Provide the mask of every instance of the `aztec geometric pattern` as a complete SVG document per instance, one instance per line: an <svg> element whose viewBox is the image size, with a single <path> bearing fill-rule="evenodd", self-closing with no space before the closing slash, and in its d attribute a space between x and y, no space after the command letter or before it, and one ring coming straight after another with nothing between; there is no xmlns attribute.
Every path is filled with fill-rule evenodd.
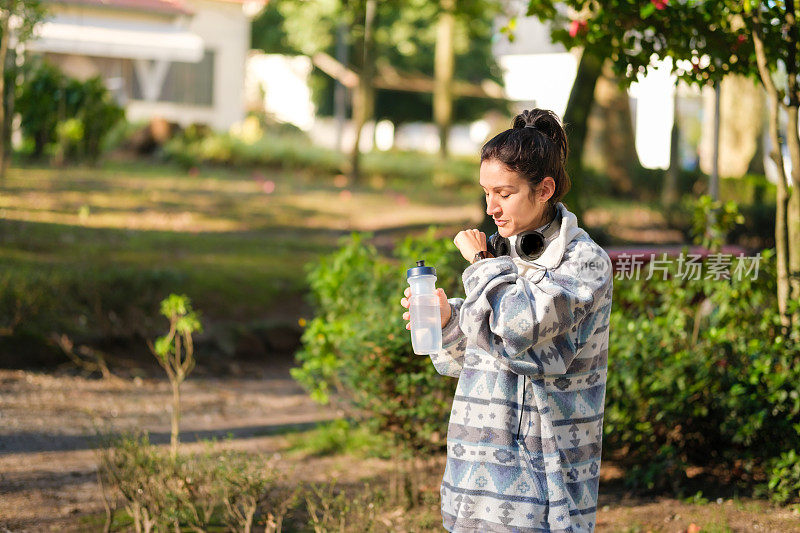
<svg viewBox="0 0 800 533"><path fill-rule="evenodd" d="M441 505L444 528L452 532L589 532L594 530L598 491L613 275L608 255L577 225L576 216L558 204L563 216L558 233L535 264L508 256L480 260L466 268L462 276L467 298L450 298L453 315L443 331L443 349L429 357L440 374L458 378L447 435L447 462L441 486Z"/></svg>

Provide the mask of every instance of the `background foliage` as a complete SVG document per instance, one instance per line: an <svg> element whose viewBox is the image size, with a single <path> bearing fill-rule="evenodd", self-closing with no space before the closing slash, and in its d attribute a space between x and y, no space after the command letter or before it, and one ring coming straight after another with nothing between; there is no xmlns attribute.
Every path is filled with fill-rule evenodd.
<svg viewBox="0 0 800 533"><path fill-rule="evenodd" d="M775 270L773 253L764 251L756 279L682 279L672 266L667 279L615 280L604 429L604 454L624 460L629 483L641 489L672 489L680 492L688 465L727 470L734 481L768 480L761 486L780 502L800 498L797 455L792 453L800 436L800 396L795 386L800 380L800 348L778 334L780 323L775 304ZM337 395L356 407L375 428L419 448L441 445L455 381L436 374L428 358L413 356L398 303L404 289L404 268L421 258L437 267L438 281L450 297L458 295L462 262L449 239L436 240L430 232L424 239L408 239L395 252L401 268L381 257L356 234L334 255L308 273L318 314L307 326L298 360L303 365L292 374L321 402ZM729 271L735 273L736 260Z"/></svg>
<svg viewBox="0 0 800 533"><path fill-rule="evenodd" d="M124 110L114 101L100 77L93 77L84 82L67 76L54 66L42 60L26 63L23 83L17 88L16 109L21 117L21 127L31 155L38 158L44 155L48 147L56 148L61 159L97 161L101 154L102 142L115 125L124 118Z"/></svg>
<svg viewBox="0 0 800 533"><path fill-rule="evenodd" d="M335 58L337 24L345 24L349 65L357 71L361 69L352 61L360 55L355 48L358 36L364 32L358 17L359 2L340 2L336 0L326 0L317 2L282 1L270 3L253 22L252 47L271 53L312 55L322 51ZM399 2L378 2L375 32L375 51L377 65L388 64L399 71L433 77L436 24L440 8L439 3L422 0L403 0ZM456 2L455 79L477 83L489 79L502 84L502 73L491 51L494 15L499 13L502 4L495 0L468 0ZM396 124L411 121L430 121L432 116L432 94L377 89L375 105L375 120L388 119ZM459 98L454 100L453 117L455 122L475 120L491 109L508 112L505 103L480 98ZM318 114L333 115L333 79L314 69L311 82Z"/></svg>
<svg viewBox="0 0 800 533"><path fill-rule="evenodd" d="M462 260L457 256L452 241L435 239L432 230L422 239L407 239L396 249L394 262L382 258L372 246L364 243L365 235L353 234L336 255L324 259L308 273L317 315L307 326L302 337L303 349L296 355L300 366L291 373L319 401L344 400L352 413L377 430L394 437L397 443L413 449L444 447L444 431L456 380L444 378L435 371L428 357L413 354L399 309L399 301L407 284L405 273L419 258L436 267L440 285L452 297Z"/></svg>

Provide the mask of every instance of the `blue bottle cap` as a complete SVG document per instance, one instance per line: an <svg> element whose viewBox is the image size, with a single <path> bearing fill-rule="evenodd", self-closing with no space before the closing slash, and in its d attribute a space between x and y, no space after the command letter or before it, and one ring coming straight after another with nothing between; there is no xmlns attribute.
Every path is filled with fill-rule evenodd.
<svg viewBox="0 0 800 533"><path fill-rule="evenodd" d="M425 267L424 260L419 260L416 267L411 268L407 270L407 278L414 277L414 276L431 275L436 276L436 271L434 267L426 266Z"/></svg>

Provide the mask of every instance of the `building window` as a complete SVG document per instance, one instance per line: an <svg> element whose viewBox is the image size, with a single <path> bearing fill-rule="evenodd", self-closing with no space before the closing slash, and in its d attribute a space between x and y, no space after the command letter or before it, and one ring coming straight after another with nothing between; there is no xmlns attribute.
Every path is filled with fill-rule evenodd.
<svg viewBox="0 0 800 533"><path fill-rule="evenodd" d="M206 50L201 61L197 63L171 62L158 101L172 102L206 106L213 106L214 82L214 63L215 53L210 50Z"/></svg>
<svg viewBox="0 0 800 533"><path fill-rule="evenodd" d="M62 69L66 74L83 79L95 75L101 75L106 81L109 88L119 102L124 105L128 100L145 100L133 60L126 58L109 58L46 53L45 58ZM161 88L157 101L203 106L213 106L214 84L214 51L207 50L199 63L171 62Z"/></svg>

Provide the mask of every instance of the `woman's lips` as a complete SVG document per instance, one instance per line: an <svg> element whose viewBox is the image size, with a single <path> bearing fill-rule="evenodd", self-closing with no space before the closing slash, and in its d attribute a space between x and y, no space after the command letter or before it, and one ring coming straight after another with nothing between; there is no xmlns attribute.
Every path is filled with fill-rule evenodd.
<svg viewBox="0 0 800 533"><path fill-rule="evenodd" d="M508 221L504 220L494 220L495 224L499 227L505 226L506 225Z"/></svg>

